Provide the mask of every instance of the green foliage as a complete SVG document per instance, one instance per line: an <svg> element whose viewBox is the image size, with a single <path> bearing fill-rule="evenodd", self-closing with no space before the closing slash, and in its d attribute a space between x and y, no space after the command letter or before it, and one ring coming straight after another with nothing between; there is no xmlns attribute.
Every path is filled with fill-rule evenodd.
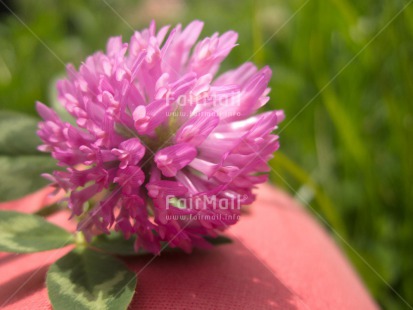
<svg viewBox="0 0 413 310"><path fill-rule="evenodd" d="M131 236L127 241L122 234L117 232L113 232L109 235L102 234L96 237L91 243L91 247L111 254L125 256L133 256L145 254L150 253L141 249L136 253L134 249L134 245L136 238L135 236ZM209 237L205 237L205 240L211 244L216 246L231 243L232 240L222 235L214 238ZM170 248L166 242L163 242L161 249L162 253L176 250L174 248Z"/></svg>
<svg viewBox="0 0 413 310"><path fill-rule="evenodd" d="M87 249L77 248L59 260L51 266L48 272L46 281L49 297L55 310L77 309L127 309L135 292L135 288L137 283L137 278L134 272L130 271L125 264L112 256L97 252Z"/></svg>
<svg viewBox="0 0 413 310"><path fill-rule="evenodd" d="M413 137L413 106L410 101L413 93L411 72L406 69L412 66L407 55L413 50L412 4L403 9L407 2L395 1L369 1L359 2L335 0L331 1L310 1L278 37L265 48L266 62L270 62L275 70L273 82L273 104L284 109L287 115L285 123L280 125L281 151L290 162L286 162L282 155L275 155L272 178L279 186L283 186L294 193L307 193L307 202L329 223L328 228L344 237L350 246L338 241L355 265L373 294L385 309L405 308L405 303L390 289L389 285L409 302L413 302L412 283L406 276L413 267L410 257L413 239L412 220L412 181L413 175L412 146L408 137ZM290 161L308 173L306 178L291 169ZM320 190L333 204L333 209L326 207L325 201L320 198ZM268 3L262 5L284 7L279 3ZM345 232L340 226L337 217L344 222ZM301 2L288 9L294 12ZM362 256L355 255L351 247Z"/></svg>
<svg viewBox="0 0 413 310"><path fill-rule="evenodd" d="M46 173L56 169L56 162L48 155L38 152L36 148L41 142L36 133L38 120L32 117L17 113L8 111L0 111L0 201L6 201L19 198L36 190L46 185L48 181L41 177L41 173Z"/></svg>
<svg viewBox="0 0 413 310"><path fill-rule="evenodd" d="M219 245L229 244L233 242L232 239L229 238L225 236L221 235L213 238L211 237L204 237L209 243L216 246Z"/></svg>
<svg viewBox="0 0 413 310"><path fill-rule="evenodd" d="M134 243L136 239L134 236L126 240L121 233L114 232L109 235L102 234L96 237L91 244L92 247L103 251L107 253L124 256L131 256L143 254L144 252L140 250L137 254L134 250Z"/></svg>
<svg viewBox="0 0 413 310"><path fill-rule="evenodd" d="M20 156L27 155L34 155L39 154L36 147L41 144L41 140L36 134L38 122L38 119L11 111L0 111L0 155Z"/></svg>
<svg viewBox="0 0 413 310"><path fill-rule="evenodd" d="M37 252L60 248L66 246L74 241L73 236L63 229L48 222L39 216L9 211L0 211L0 252L27 253Z"/></svg>
<svg viewBox="0 0 413 310"><path fill-rule="evenodd" d="M155 18L159 24L183 22L198 18L206 22L205 35L233 28L240 33L239 46L235 48L224 65L223 69L237 66L248 60L257 61L260 65L269 64L274 71L270 107L286 110L287 119L280 125L281 149L284 155L277 155L272 163L272 180L279 186L302 198L327 221L329 229L336 231L363 257L370 267L343 243L343 248L352 260L373 294L383 307L393 309L404 308L405 304L372 269L376 270L388 284L409 302L413 304L413 279L408 276L413 269L412 253L413 233L413 145L411 141L413 134L413 76L411 70L411 57L413 50L413 4L401 11L408 1L372 0L361 1L339 0L306 0L210 1L196 0L188 2L170 1L174 5L152 10L146 1L107 1L123 20L103 1L66 0L37 2L20 0L11 2L16 13L39 38L41 42L13 15L2 16L0 24L0 107L34 114L34 100L52 103L48 95L51 81L65 71L62 63L71 62L77 66L89 53L104 48L107 36L121 34L126 38L132 34L131 27L137 29L148 23L150 18ZM5 180L1 180L0 194L11 189L3 190ZM15 174L16 170L0 173Z"/></svg>

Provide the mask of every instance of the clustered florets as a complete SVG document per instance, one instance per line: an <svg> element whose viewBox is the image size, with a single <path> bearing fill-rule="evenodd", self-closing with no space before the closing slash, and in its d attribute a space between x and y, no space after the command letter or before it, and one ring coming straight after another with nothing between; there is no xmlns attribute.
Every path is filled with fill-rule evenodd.
<svg viewBox="0 0 413 310"><path fill-rule="evenodd" d="M163 27L157 33L153 22L148 29L134 33L129 43L122 43L120 36L108 40L106 53L98 52L87 58L78 71L69 64L67 68L68 78L58 81L58 99L74 119L75 123L64 122L54 111L39 102L37 108L44 121L40 123L38 134L44 142L40 149L51 154L65 170L58 170L47 176L55 185L68 193L68 205L73 215L79 219L78 229L84 231L88 237L115 229L127 236L136 235L135 249L142 247L155 253L159 253L161 241L167 241L170 246L190 251L193 246L206 247L205 236L215 237L218 232L237 222L241 204L250 204L254 199L252 187L267 180L268 161L278 146L277 135L270 134L284 117L281 110L254 115L269 99L268 83L272 72L267 66L258 71L252 63L246 63L238 68L215 77L221 63L236 44L237 34L232 31L206 38L196 44L203 26L203 22L195 21L182 30L178 24L166 38L169 27Z"/></svg>

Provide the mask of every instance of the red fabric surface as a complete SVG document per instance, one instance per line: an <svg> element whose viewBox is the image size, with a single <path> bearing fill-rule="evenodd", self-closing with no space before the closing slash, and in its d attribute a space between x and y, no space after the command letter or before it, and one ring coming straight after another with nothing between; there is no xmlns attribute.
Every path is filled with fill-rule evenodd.
<svg viewBox="0 0 413 310"><path fill-rule="evenodd" d="M243 216L240 222L228 231L228 235L235 240L232 244L219 246L210 251L196 251L190 255L182 253L167 253L155 258L151 255L125 259L128 266L138 274L138 287L130 308L135 309L364 309L378 309L353 270L334 243L325 232L300 205L287 195L265 184L259 189L257 202L249 209L249 214ZM51 309L44 283L47 269L50 264L71 249L65 249L25 255L0 253L0 305L6 309ZM0 204L0 208L31 212L49 202L46 196L50 189L45 189L21 200L5 204ZM53 222L73 229L73 225L67 222L68 213L62 212L48 218Z"/></svg>

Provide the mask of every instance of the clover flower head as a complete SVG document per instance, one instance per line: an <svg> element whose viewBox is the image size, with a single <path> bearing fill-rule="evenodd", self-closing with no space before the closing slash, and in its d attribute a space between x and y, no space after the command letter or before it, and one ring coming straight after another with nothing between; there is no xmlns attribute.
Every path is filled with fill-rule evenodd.
<svg viewBox="0 0 413 310"><path fill-rule="evenodd" d="M110 38L107 44L106 53L98 52L88 57L77 71L72 65L67 65L67 78L60 80L57 85L59 101L73 118L74 122L65 122L53 110L41 103L37 103L37 109L43 120L39 125L38 134L44 143L39 149L52 155L64 169L55 171L52 175L46 175L55 185L68 193L68 204L73 216L79 219L78 228L89 237L114 230L122 232L127 237L136 236L135 249L143 248L159 254L161 241L166 241L171 246L191 251L193 247L209 247L204 237L213 237L238 221L241 205L251 203L254 199L252 192L254 185L267 181L268 161L279 146L278 137L272 133L284 116L282 111L273 111L256 114L257 110L267 103L271 71L267 66L259 70L250 62L216 76L221 63L236 44L237 34L231 30L221 35L216 34L197 42L204 24L196 20L183 29L178 24L168 35L169 27L164 27L157 31L153 21L146 30L134 33L128 43L123 43L121 37Z"/></svg>

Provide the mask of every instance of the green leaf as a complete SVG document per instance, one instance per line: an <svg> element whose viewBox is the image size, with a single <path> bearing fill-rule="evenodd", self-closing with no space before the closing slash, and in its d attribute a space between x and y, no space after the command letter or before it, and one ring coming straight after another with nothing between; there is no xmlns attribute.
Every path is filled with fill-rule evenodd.
<svg viewBox="0 0 413 310"><path fill-rule="evenodd" d="M101 250L108 253L125 256L147 254L148 252L141 250L138 252L134 252L134 243L137 237L131 236L127 241L124 237L122 233L117 232L113 232L109 235L103 234L98 236L92 241L91 246Z"/></svg>
<svg viewBox="0 0 413 310"><path fill-rule="evenodd" d="M39 155L43 154L37 151L37 146L41 144L41 139L36 135L38 120L37 119L24 114L22 114L10 111L0 111L0 155Z"/></svg>
<svg viewBox="0 0 413 310"><path fill-rule="evenodd" d="M6 111L0 111L0 201L6 201L16 199L35 191L47 185L49 182L40 176L44 173L50 172L57 169L56 161L48 155L37 151L37 147L41 142L36 133L38 120L27 115Z"/></svg>
<svg viewBox="0 0 413 310"><path fill-rule="evenodd" d="M113 232L109 235L102 234L98 236L92 241L91 246L95 248L111 254L125 256L130 256L147 254L150 253L142 249L137 252L134 251L134 243L137 237L131 236L127 241L124 237L122 233L117 232ZM222 235L215 238L208 237L204 237L206 241L207 241L213 245L219 245L231 243L233 241L229 238ZM168 252L177 250L176 248L164 247L168 244L166 242L162 242L161 246L162 252Z"/></svg>
<svg viewBox="0 0 413 310"><path fill-rule="evenodd" d="M42 208L33 214L45 217L49 216L55 213L63 210L66 209L65 206L61 205L56 203Z"/></svg>
<svg viewBox="0 0 413 310"><path fill-rule="evenodd" d="M55 160L50 157L38 156L0 156L0 201L7 201L17 199L33 192L49 184L51 182L40 176L43 173L50 172L57 168Z"/></svg>
<svg viewBox="0 0 413 310"><path fill-rule="evenodd" d="M78 309L126 309L130 303L134 294L137 282L135 273L127 269L124 263L109 255L84 248L74 250L60 259L49 268L46 281L49 297L55 310Z"/></svg>
<svg viewBox="0 0 413 310"><path fill-rule="evenodd" d="M5 252L26 253L37 252L54 249L61 248L74 241L73 236L68 232L63 229L48 222L39 216L31 214L27 214L11 211L0 211L0 251Z"/></svg>
<svg viewBox="0 0 413 310"><path fill-rule="evenodd" d="M219 236L214 238L210 237L204 237L206 240L207 241L213 245L219 245L228 244L233 242L232 239L229 238L223 235L221 235Z"/></svg>

